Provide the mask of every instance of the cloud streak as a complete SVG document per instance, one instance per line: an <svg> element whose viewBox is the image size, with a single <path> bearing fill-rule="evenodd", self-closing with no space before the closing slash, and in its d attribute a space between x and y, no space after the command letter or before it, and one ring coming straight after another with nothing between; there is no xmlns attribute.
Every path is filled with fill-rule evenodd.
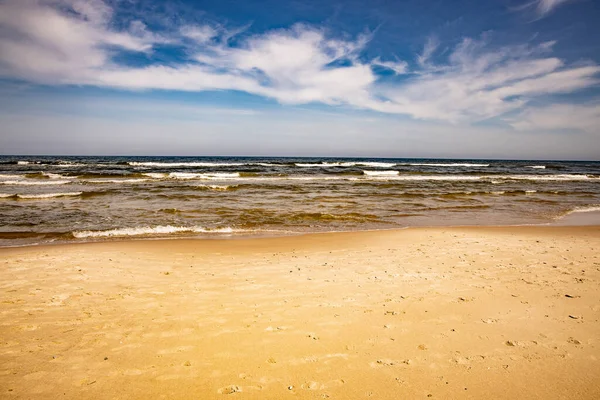
<svg viewBox="0 0 600 400"><path fill-rule="evenodd" d="M513 9L513 10L518 11L533 12L536 16L535 20L541 19L552 13L556 9L564 4L574 0L534 0L525 3Z"/></svg>
<svg viewBox="0 0 600 400"><path fill-rule="evenodd" d="M362 56L372 37L367 33L351 38L340 38L325 29L301 24L260 34L243 33L232 45L232 33L223 28L206 24L181 26L175 31L152 33L141 20L130 20L120 29L115 28L116 11L101 0L7 0L0 4L0 77L52 85L85 85L133 90L170 90L195 92L221 90L241 91L273 99L284 104L324 103L410 116L415 119L434 120L455 123L470 123L502 116L511 112L523 112L531 101L542 96L576 92L597 84L600 67L595 64L572 66L551 55L553 42L529 46L522 45L493 48L487 40L466 38L442 57L438 53L439 41L430 39L415 60L366 59ZM148 66L139 67L117 62L115 55L131 52L151 55L158 45L184 46L189 58L173 63L154 63ZM538 7L546 14L565 0L539 1ZM522 123L512 122L514 128L535 124L535 116L524 113ZM396 79L382 80L381 70L389 70Z"/></svg>
<svg viewBox="0 0 600 400"><path fill-rule="evenodd" d="M537 0L536 10L538 14L538 15L543 16L548 14L561 5L568 2L573 0L539 0L538 2Z"/></svg>

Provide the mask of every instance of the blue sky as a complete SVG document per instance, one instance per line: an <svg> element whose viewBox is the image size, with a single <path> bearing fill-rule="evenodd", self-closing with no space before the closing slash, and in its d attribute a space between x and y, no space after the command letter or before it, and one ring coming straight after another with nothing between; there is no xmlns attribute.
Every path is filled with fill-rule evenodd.
<svg viewBox="0 0 600 400"><path fill-rule="evenodd" d="M0 0L0 154L234 155L247 155L573 159L600 159L600 26L600 5L594 0L386 1L248 1Z"/></svg>

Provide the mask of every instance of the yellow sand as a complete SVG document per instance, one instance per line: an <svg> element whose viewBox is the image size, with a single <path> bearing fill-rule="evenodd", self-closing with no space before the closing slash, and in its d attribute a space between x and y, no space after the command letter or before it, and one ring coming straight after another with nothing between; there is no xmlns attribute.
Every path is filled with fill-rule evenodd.
<svg viewBox="0 0 600 400"><path fill-rule="evenodd" d="M600 399L600 227L518 227L514 228L439 228L378 232L322 234L292 237L233 240L176 240L113 242L0 250L0 398L43 399L133 399L321 399L412 399L419 398L458 399Z"/></svg>

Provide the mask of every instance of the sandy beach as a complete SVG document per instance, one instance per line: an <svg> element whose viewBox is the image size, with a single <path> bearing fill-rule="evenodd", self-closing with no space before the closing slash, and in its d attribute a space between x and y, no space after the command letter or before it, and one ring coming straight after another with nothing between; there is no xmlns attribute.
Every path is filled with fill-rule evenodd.
<svg viewBox="0 0 600 400"><path fill-rule="evenodd" d="M422 398L461 399L600 399L600 227L480 227L476 228L419 228L391 231L319 234L259 239L123 241L0 249L0 399L146 399L155 398L180 399L322 399L405 399Z"/></svg>

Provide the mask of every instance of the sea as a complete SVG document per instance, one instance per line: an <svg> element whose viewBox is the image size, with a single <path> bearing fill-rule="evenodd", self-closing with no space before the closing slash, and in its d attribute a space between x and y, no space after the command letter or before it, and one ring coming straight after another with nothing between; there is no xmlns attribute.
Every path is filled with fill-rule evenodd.
<svg viewBox="0 0 600 400"><path fill-rule="evenodd" d="M551 224L575 213L600 212L600 162L581 161L473 160L351 158L227 157L144 157L0 156L0 246L9 246L137 238L176 238L180 237L225 238L245 236L283 235L317 232L393 229L415 226L511 225Z"/></svg>

